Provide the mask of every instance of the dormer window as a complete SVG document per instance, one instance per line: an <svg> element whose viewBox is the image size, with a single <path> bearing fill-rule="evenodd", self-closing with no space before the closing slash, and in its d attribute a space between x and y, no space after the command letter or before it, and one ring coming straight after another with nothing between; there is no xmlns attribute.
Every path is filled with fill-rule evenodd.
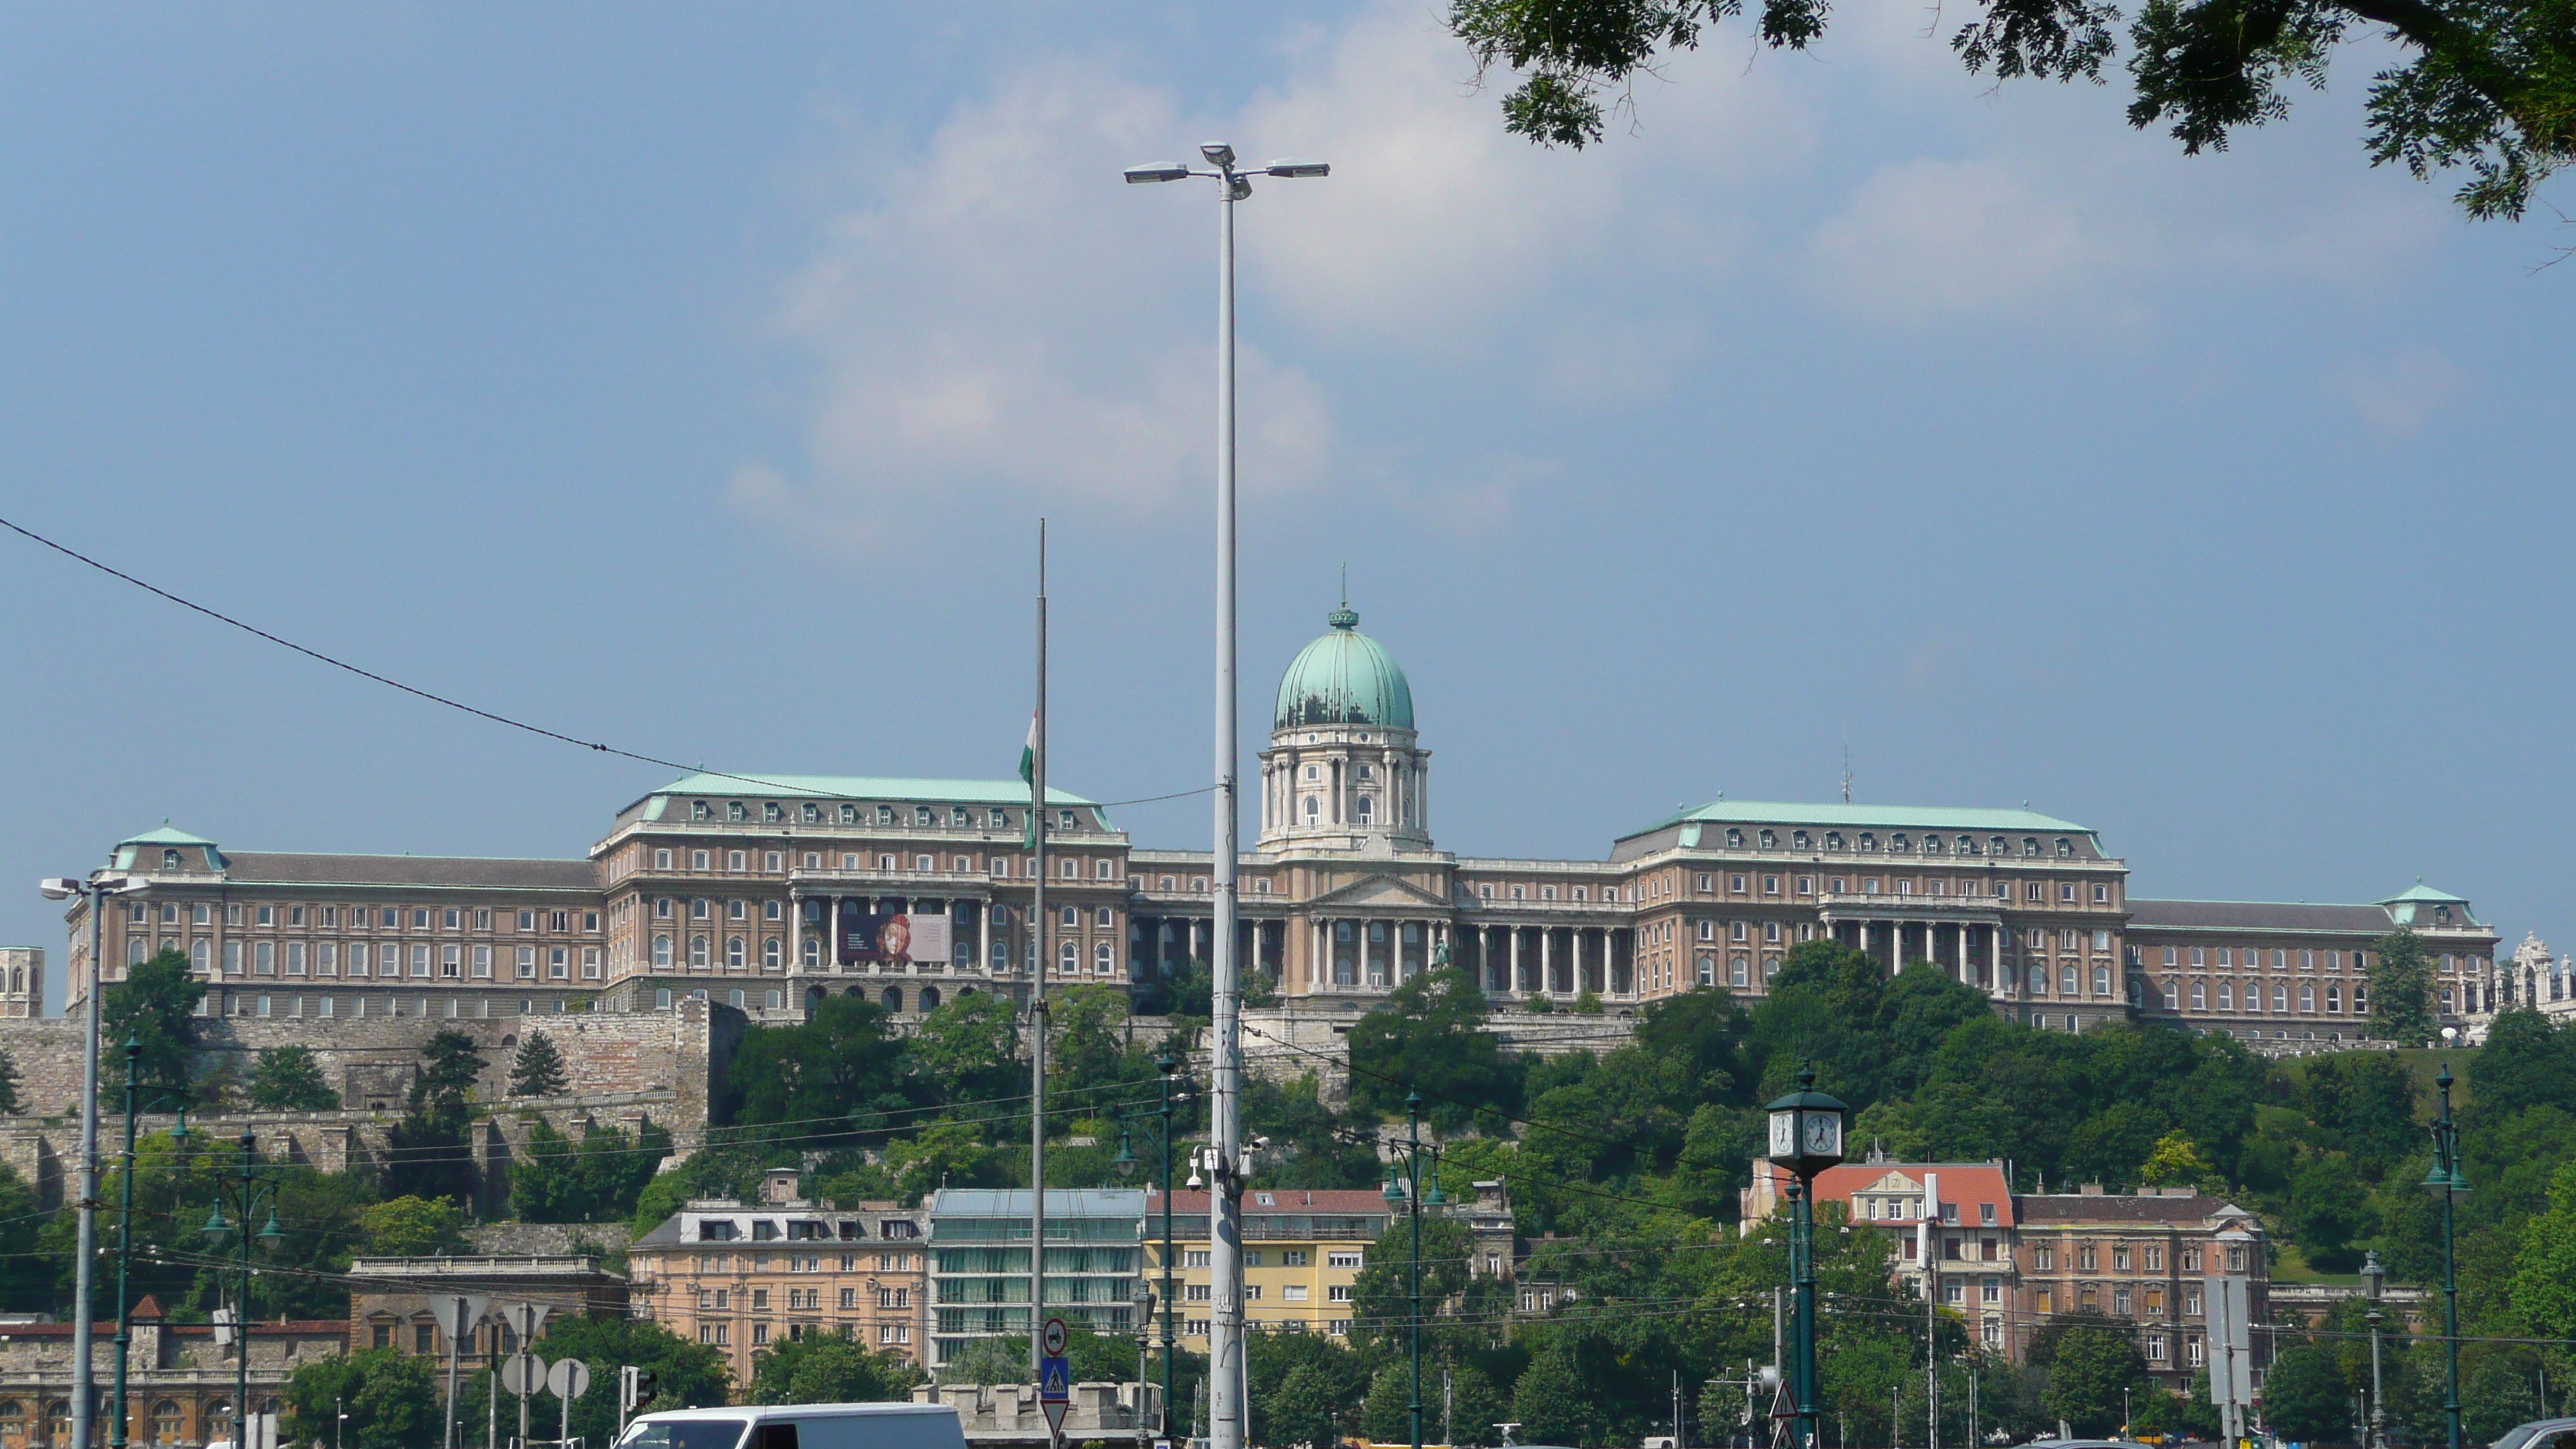
<svg viewBox="0 0 2576 1449"><path fill-rule="evenodd" d="M777 802L765 802L763 806L763 817L765 823L775 824L784 823L785 817L785 807Z"/></svg>
<svg viewBox="0 0 2576 1449"><path fill-rule="evenodd" d="M1059 828L1070 831L1078 828L1077 813L1070 809L1064 809L1059 812Z"/></svg>
<svg viewBox="0 0 2576 1449"><path fill-rule="evenodd" d="M1977 853L1977 846L1972 836L1962 835L1957 838L1956 847L1956 853L1960 855L1972 855Z"/></svg>
<svg viewBox="0 0 2576 1449"><path fill-rule="evenodd" d="M1999 857L2009 854L2006 838L1998 835L1990 838L1989 845L1989 850L1992 855Z"/></svg>
<svg viewBox="0 0 2576 1449"><path fill-rule="evenodd" d="M1891 835L1890 847L1891 853L1906 853L1910 851L1909 838L1902 832Z"/></svg>
<svg viewBox="0 0 2576 1449"><path fill-rule="evenodd" d="M882 827L892 827L896 822L896 811L891 805L879 805L876 810L876 823Z"/></svg>
<svg viewBox="0 0 2576 1449"><path fill-rule="evenodd" d="M162 850L162 867L164 871L177 872L181 867L181 852L174 848Z"/></svg>
<svg viewBox="0 0 2576 1449"><path fill-rule="evenodd" d="M1872 852L1876 850L1877 843L1873 832L1863 832L1859 837L1859 850L1863 852Z"/></svg>
<svg viewBox="0 0 2576 1449"><path fill-rule="evenodd" d="M1844 839L1838 832L1829 832L1826 838L1827 843L1826 848L1831 851L1840 851L1844 849Z"/></svg>
<svg viewBox="0 0 2576 1449"><path fill-rule="evenodd" d="M748 808L742 801L728 802L727 818L730 823L748 823L749 815Z"/></svg>
<svg viewBox="0 0 2576 1449"><path fill-rule="evenodd" d="M702 800L692 802L691 819L701 821L713 820L713 808L710 802Z"/></svg>
<svg viewBox="0 0 2576 1449"><path fill-rule="evenodd" d="M1926 854L1939 854L1943 852L1944 843L1941 838L1935 835L1927 835L1922 843Z"/></svg>
<svg viewBox="0 0 2576 1449"><path fill-rule="evenodd" d="M2447 925L2450 921L2450 912L2448 906L2436 906L2435 917L2436 924Z"/></svg>
<svg viewBox="0 0 2576 1449"><path fill-rule="evenodd" d="M2025 837L2022 843L2022 854L2026 857L2036 857L2039 853L2037 840L2032 837Z"/></svg>
<svg viewBox="0 0 2576 1449"><path fill-rule="evenodd" d="M2061 837L2055 841L2056 853L2060 858L2068 858L2073 856L2074 852L2070 840Z"/></svg>
<svg viewBox="0 0 2576 1449"><path fill-rule="evenodd" d="M935 817L931 808L927 806L916 806L913 815L913 823L916 827L923 828L931 827L935 822Z"/></svg>
<svg viewBox="0 0 2576 1449"><path fill-rule="evenodd" d="M811 825L818 825L822 823L822 810L820 804L809 802L801 806L800 817L802 822Z"/></svg>
<svg viewBox="0 0 2576 1449"><path fill-rule="evenodd" d="M971 813L967 807L954 805L951 809L951 825L956 828L966 828L970 826L971 820Z"/></svg>
<svg viewBox="0 0 2576 1449"><path fill-rule="evenodd" d="M1744 839L1742 831L1737 828L1729 828L1726 832L1726 846L1731 849L1739 849L1743 847Z"/></svg>
<svg viewBox="0 0 2576 1449"><path fill-rule="evenodd" d="M1800 851L1810 850L1810 838L1807 832L1800 830L1793 833L1793 847Z"/></svg>
<svg viewBox="0 0 2576 1449"><path fill-rule="evenodd" d="M1775 833L1768 829L1760 831L1758 841L1760 848L1767 850L1775 849L1777 844Z"/></svg>

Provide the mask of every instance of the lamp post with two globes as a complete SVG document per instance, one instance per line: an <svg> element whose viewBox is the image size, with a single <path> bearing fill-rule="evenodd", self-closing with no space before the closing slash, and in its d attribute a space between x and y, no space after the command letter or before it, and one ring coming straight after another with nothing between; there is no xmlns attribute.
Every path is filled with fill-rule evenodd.
<svg viewBox="0 0 2576 1449"><path fill-rule="evenodd" d="M75 1278L73 1310L73 1348L72 1443L84 1446L91 1444L96 1403L93 1312L98 1184L98 1075L101 1046L101 1020L103 916L107 899L130 886L131 877L100 872L88 878L49 878L41 882L39 892L48 900L82 899L89 917L88 981L82 985L85 1000Z"/></svg>
<svg viewBox="0 0 2576 1449"><path fill-rule="evenodd" d="M249 1428L252 1418L248 1402L247 1372L250 1319L249 1297L254 1240L262 1251L273 1252L282 1244L284 1236L276 1215L276 1186L258 1184L255 1136L247 1131L239 1139L241 1162L238 1170L239 1184L232 1197L239 1207L240 1275L234 1317L237 1376L233 1449L250 1449ZM236 1225L225 1220L222 1200L217 1201L201 1231L219 1249L235 1231ZM264 1201L269 1209L265 1224L255 1235L248 1226Z"/></svg>
<svg viewBox="0 0 2576 1449"><path fill-rule="evenodd" d="M1206 170L1171 161L1127 168L1123 177L1131 185L1199 178L1219 180L1218 419L1216 654L1213 812L1215 841L1212 865L1211 1189L1210 1449L1244 1449L1247 1424L1240 1211L1239 1028L1240 987L1237 960L1237 876L1239 861L1236 532L1235 204L1251 195L1254 175L1288 179L1326 177L1330 166L1319 161L1283 160L1246 171L1229 143L1210 143L1200 147Z"/></svg>

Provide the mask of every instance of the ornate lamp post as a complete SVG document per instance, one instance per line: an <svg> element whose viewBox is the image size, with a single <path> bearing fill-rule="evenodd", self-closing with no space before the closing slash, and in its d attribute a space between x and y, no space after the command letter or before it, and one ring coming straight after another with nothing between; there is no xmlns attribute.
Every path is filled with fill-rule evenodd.
<svg viewBox="0 0 2576 1449"><path fill-rule="evenodd" d="M1161 1156L1162 1241L1161 1338L1164 1395L1157 1437L1169 1441L1175 1376L1176 1337L1175 1332L1174 1240L1172 1164L1174 1085L1180 1061L1167 1049L1155 1059L1160 1076L1161 1097L1157 1110ZM1138 1164L1123 1133L1121 1149L1115 1163L1122 1176L1132 1176Z"/></svg>
<svg viewBox="0 0 2576 1449"><path fill-rule="evenodd" d="M240 1138L239 1185L232 1196L239 1209L240 1247L240 1284L234 1324L237 1365L237 1395L234 1410L234 1449L249 1449L247 1436L250 1418L247 1396L247 1366L250 1319L248 1302L254 1238L263 1251L274 1252L285 1238L275 1214L276 1186L258 1184L254 1134L246 1132ZM218 1201L201 1231L219 1248L236 1228L224 1219L222 1200ZM254 1235L248 1225L264 1200L270 1210L264 1226Z"/></svg>
<svg viewBox="0 0 2576 1449"><path fill-rule="evenodd" d="M1817 1174L1842 1161L1845 1103L1814 1090L1815 1072L1803 1066L1798 1075L1799 1090L1769 1103L1768 1160L1793 1174L1789 1195L1792 1209L1790 1248L1795 1317L1791 1369L1795 1429L1790 1449L1817 1449L1815 1278L1813 1244L1812 1183Z"/></svg>
<svg viewBox="0 0 2576 1449"><path fill-rule="evenodd" d="M2375 1250L2370 1250L2366 1255L2361 1275L2369 1308L2366 1315L2370 1335L2372 1378L2368 1449L2386 1449L2382 1392L2380 1334L2383 1318L2381 1309L2386 1273Z"/></svg>
<svg viewBox="0 0 2576 1449"><path fill-rule="evenodd" d="M2458 1132L2452 1117L2450 1088L2455 1080L2444 1063L2435 1080L2439 1093L2440 1109L2432 1129L2436 1158L2422 1185L2441 1194L2443 1206L2443 1263L2446 1322L2445 1343L2447 1368L2445 1409L2449 1449L2462 1449L2462 1427L2458 1377L2459 1362L2456 1267L2454 1249L2455 1199L2470 1190L2459 1161Z"/></svg>
<svg viewBox="0 0 2576 1449"><path fill-rule="evenodd" d="M1401 1205L1409 1210L1411 1219L1410 1320L1411 1394L1409 1406L1411 1449L1421 1449L1423 1442L1422 1425L1421 1330L1422 1326L1421 1233L1423 1210L1429 1206L1444 1206L1446 1201L1436 1177L1424 1186L1426 1156L1419 1135L1421 1098L1410 1090L1406 1100L1410 1133L1408 1181L1400 1186L1392 1164L1384 1194L1391 1208Z"/></svg>
<svg viewBox="0 0 2576 1449"><path fill-rule="evenodd" d="M132 1205L138 1112L136 1080L141 1050L140 1042L130 1036L124 1048L128 1065L125 1076L125 1123L119 1231L116 1330L114 1341L113 1418L110 1439L112 1449L124 1449L129 1441L128 1366L130 1344L129 1295ZM145 1104L146 1110L177 1102L180 1117L173 1135L174 1143L184 1146L190 1135L186 1120L187 1092L177 1087Z"/></svg>

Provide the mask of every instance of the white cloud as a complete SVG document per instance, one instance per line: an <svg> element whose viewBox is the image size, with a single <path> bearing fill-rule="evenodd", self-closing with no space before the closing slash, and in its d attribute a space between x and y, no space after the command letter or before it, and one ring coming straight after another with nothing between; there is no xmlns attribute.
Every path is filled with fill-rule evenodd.
<svg viewBox="0 0 2576 1449"><path fill-rule="evenodd" d="M2105 263L2116 244L2089 231L2063 199L2041 193L1995 160L1951 161L1920 158L1882 168L1859 186L1840 210L1818 227L1805 263L1808 278L1833 306L1911 325L1949 316L1992 311L2030 312L2067 302L2079 282Z"/></svg>
<svg viewBox="0 0 2576 1449"><path fill-rule="evenodd" d="M2418 350L2346 365L2335 379L2335 386L2371 433L2385 442L2412 438L2467 391L2471 379L2465 371L2437 350Z"/></svg>

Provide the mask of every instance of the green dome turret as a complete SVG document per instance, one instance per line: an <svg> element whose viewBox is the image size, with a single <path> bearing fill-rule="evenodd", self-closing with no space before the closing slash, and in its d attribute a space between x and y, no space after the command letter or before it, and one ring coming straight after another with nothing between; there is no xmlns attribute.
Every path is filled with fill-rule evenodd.
<svg viewBox="0 0 2576 1449"><path fill-rule="evenodd" d="M1273 729L1337 725L1367 725L1411 731L1416 726L1407 676L1382 646L1357 630L1359 616L1345 604L1328 614L1329 631L1303 648L1287 669L1279 685Z"/></svg>

